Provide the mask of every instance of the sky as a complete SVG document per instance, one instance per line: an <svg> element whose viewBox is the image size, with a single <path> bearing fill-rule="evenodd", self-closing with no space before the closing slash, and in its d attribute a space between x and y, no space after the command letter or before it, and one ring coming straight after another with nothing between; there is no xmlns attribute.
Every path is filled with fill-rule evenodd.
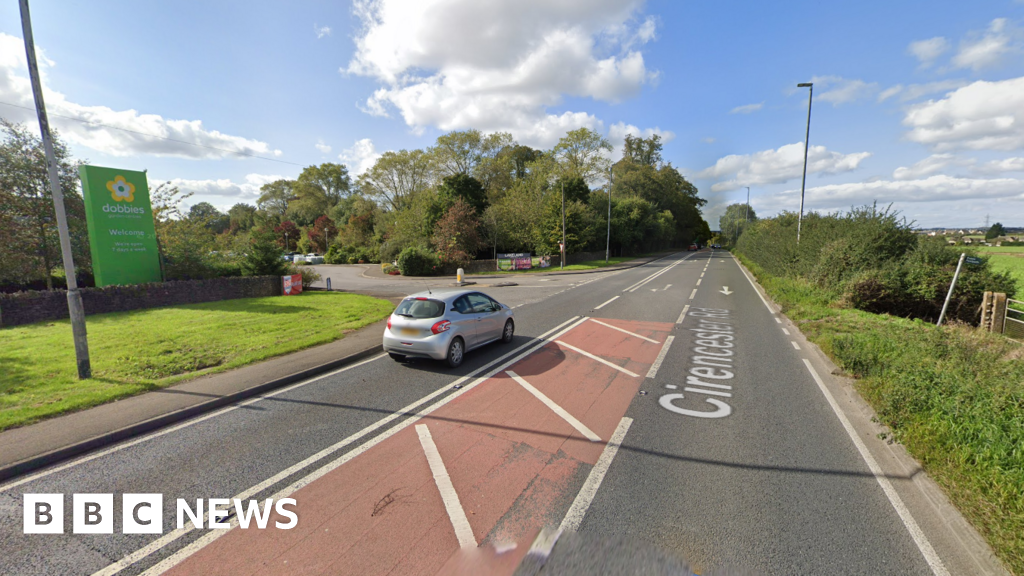
<svg viewBox="0 0 1024 576"><path fill-rule="evenodd" d="M454 130L508 131L522 144L549 149L568 131L585 125L611 140L618 157L625 134L663 137L663 158L681 170L708 202L703 213L714 230L727 204L745 202L749 185L751 207L762 217L799 208L809 91L796 83L814 82L804 210L835 211L872 203L891 205L919 227L981 227L989 220L1024 228L1024 0L862 0L858 2L787 1L783 2L652 0L429 0L128 2L99 0L87 3L33 2L33 27L51 123L71 145L74 155L92 164L147 171L151 187L167 180L224 210L238 202L255 203L261 185L278 178L296 178L304 166L339 161L359 175L384 151L429 147L439 135ZM0 3L0 115L36 128L17 2Z"/></svg>

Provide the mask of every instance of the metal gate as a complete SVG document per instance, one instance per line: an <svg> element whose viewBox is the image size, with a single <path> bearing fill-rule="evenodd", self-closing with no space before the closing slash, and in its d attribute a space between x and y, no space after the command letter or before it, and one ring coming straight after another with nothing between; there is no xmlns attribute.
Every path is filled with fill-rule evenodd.
<svg viewBox="0 0 1024 576"><path fill-rule="evenodd" d="M1020 340L1024 340L1024 301L1020 301L1007 298L1003 326L1003 334L1008 337Z"/></svg>

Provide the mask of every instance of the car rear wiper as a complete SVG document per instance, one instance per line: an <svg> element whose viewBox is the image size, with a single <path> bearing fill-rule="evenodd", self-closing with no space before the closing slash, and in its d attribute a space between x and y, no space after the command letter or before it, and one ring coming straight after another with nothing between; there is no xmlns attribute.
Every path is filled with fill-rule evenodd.
<svg viewBox="0 0 1024 576"><path fill-rule="evenodd" d="M398 313L395 314L404 317L412 318L414 317L410 314Z"/></svg>

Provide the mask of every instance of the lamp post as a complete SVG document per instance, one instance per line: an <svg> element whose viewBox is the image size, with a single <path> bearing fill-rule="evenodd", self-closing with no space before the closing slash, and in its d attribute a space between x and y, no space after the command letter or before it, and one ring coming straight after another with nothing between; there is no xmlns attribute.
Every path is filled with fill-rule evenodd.
<svg viewBox="0 0 1024 576"><path fill-rule="evenodd" d="M805 137L805 146L804 163L801 189L800 210L798 218L797 241L799 245L802 223L802 217L804 209L804 201L806 177L808 149L809 143L809 131L811 115L811 107L813 95L813 83L799 83L796 87L801 88L805 87L809 88L808 115Z"/></svg>
<svg viewBox="0 0 1024 576"><path fill-rule="evenodd" d="M610 196L613 183L613 167L609 167L609 176L608 199L607 235L606 238L606 264L608 264L610 259L610 225L611 205Z"/></svg>
<svg viewBox="0 0 1024 576"><path fill-rule="evenodd" d="M58 168L46 113L40 76L38 70L32 32L28 0L20 0L19 4L29 73L46 160L48 176L57 224L65 274L68 289L67 298L75 351L78 377L84 379L91 377L91 370L83 303L77 283L63 196L58 174Z"/></svg>
<svg viewBox="0 0 1024 576"><path fill-rule="evenodd" d="M562 242L561 246L560 269L564 269L565 260L567 255L566 238L565 209L564 180L561 185L561 200L562 222Z"/></svg>
<svg viewBox="0 0 1024 576"><path fill-rule="evenodd" d="M746 187L747 193L747 198L745 214L745 221L749 223L750 191L750 187Z"/></svg>

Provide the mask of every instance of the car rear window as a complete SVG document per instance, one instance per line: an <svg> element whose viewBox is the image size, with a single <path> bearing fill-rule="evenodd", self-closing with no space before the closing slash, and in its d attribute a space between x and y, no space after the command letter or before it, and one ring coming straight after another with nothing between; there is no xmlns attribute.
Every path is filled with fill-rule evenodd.
<svg viewBox="0 0 1024 576"><path fill-rule="evenodd" d="M440 317L444 312L445 308L444 303L438 300L428 299L410 299L402 300L394 314L420 319Z"/></svg>

